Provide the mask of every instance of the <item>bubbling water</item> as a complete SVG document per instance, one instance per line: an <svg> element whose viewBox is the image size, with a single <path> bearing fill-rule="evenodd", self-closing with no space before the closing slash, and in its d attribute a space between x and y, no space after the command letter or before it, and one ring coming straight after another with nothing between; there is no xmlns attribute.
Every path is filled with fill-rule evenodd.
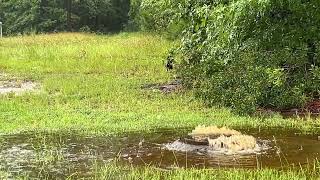
<svg viewBox="0 0 320 180"><path fill-rule="evenodd" d="M229 129L225 127L219 128L216 126L198 126L189 134L192 139L184 140L179 140L172 142L174 143L169 143L165 144L165 148L171 151L194 152L198 152L210 154L220 153L227 154L247 154L260 153L265 150L270 149L266 141L258 141L255 137L248 135L244 135L240 132L235 130Z"/></svg>

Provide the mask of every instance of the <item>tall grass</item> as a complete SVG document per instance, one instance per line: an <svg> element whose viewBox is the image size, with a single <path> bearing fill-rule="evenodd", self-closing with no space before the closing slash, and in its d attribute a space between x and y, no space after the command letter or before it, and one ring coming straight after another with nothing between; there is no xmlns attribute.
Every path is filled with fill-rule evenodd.
<svg viewBox="0 0 320 180"><path fill-rule="evenodd" d="M233 115L229 110L222 108L207 108L193 98L191 91L185 91L180 93L166 94L156 91L144 90L140 87L146 83L168 82L175 76L164 69L164 60L169 49L174 43L153 34L127 33L107 36L73 33L15 37L0 39L0 72L9 75L3 79L17 78L23 80L31 80L39 82L41 86L41 93L27 93L19 96L11 95L0 95L0 134L18 133L22 131L49 132L60 131L73 132L85 135L98 134L119 134L131 131L149 132L159 128L192 128L200 124L207 125L224 125L232 127L242 127L271 128L276 127L291 128L304 132L319 133L319 120L285 120L276 115L270 118L244 117ZM125 166L107 166L103 168L97 168L96 179L307 179L309 171L298 171L279 172L275 170L261 170L257 171L241 170L196 170L162 171L152 168L133 168ZM44 168L62 158L60 152L45 151L39 157L39 164ZM7 176L5 172L0 172L0 178ZM311 174L317 170L315 167Z"/></svg>
<svg viewBox="0 0 320 180"><path fill-rule="evenodd" d="M121 179L129 179L158 180L166 179L171 180L175 179L180 180L195 180L193 179L205 180L209 179L216 180L275 180L273 179L282 180L290 180L313 179L319 179L319 170L315 168L313 169L287 170L265 169L256 170L240 169L185 169L171 170L157 169L150 167L138 168L127 166L111 164L97 170L95 179L112 179L116 180Z"/></svg>
<svg viewBox="0 0 320 180"><path fill-rule="evenodd" d="M116 35L102 36L90 34L68 33L61 34L26 36L5 38L0 41L0 72L7 73L11 77L36 81L41 84L41 92L36 94L28 93L21 96L6 95L0 97L0 133L12 133L22 131L76 131L85 134L97 133L102 134L111 134L124 133L130 131L151 131L156 128L191 128L200 124L206 124L249 127L279 127L296 128L302 131L320 132L318 128L319 121L284 120L279 116L268 118L239 117L232 114L226 109L220 108L207 108L193 98L192 92L187 92L168 94L146 90L140 88L144 83L166 82L173 78L173 74L166 71L164 67L164 61L169 48L175 43L153 34L131 33L124 33Z"/></svg>

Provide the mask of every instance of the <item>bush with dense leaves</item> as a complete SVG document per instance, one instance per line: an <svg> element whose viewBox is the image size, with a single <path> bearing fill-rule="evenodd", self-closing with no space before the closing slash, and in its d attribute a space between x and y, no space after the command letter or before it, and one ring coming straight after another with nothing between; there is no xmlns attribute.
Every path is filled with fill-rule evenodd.
<svg viewBox="0 0 320 180"><path fill-rule="evenodd" d="M202 98L208 105L220 105L230 107L240 113L252 113L259 107L278 109L301 107L310 99L320 97L320 54L319 49L320 31L320 0L298 0L294 1L284 0L242 0L232 1L224 0L216 1L186 0L180 7L179 12L184 21L188 23L183 33L182 43L178 51L181 58L179 72L187 85L195 88L198 96Z"/></svg>
<svg viewBox="0 0 320 180"><path fill-rule="evenodd" d="M167 37L171 37L175 38L179 37L181 33L185 26L186 22L179 18L179 11L180 5L183 0L174 0L176 1L168 0L131 0L131 9L130 16L131 26L138 30L155 32L168 35Z"/></svg>

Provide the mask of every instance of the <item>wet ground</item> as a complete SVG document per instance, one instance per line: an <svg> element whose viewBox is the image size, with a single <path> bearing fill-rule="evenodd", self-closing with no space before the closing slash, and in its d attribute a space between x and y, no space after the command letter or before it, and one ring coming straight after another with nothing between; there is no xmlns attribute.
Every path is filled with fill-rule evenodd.
<svg viewBox="0 0 320 180"><path fill-rule="evenodd" d="M22 94L20 93L35 91L35 90L38 85L36 83L29 81L20 82L12 81L0 81L0 94L7 94L11 93L18 94Z"/></svg>
<svg viewBox="0 0 320 180"><path fill-rule="evenodd" d="M0 95L13 93L14 94L19 95L23 93L35 91L39 86L39 84L29 80L21 80L18 78L12 77L7 74L1 73L0 74Z"/></svg>
<svg viewBox="0 0 320 180"><path fill-rule="evenodd" d="M193 151L171 151L166 149L166 145L175 141L181 137L186 137L190 130L180 130L178 133L170 130L160 130L151 134L132 134L120 137L85 137L69 134L65 135L61 134L23 134L0 136L0 169L9 173L13 176L27 174L33 177L59 177L63 178L73 175L73 177L86 177L91 176L97 166L104 165L110 163L116 159L121 162L138 166L152 165L164 169L173 169L185 167L189 168L193 167L200 168L262 168L266 167L273 168L286 168L294 166L307 165L320 157L320 142L316 136L306 136L298 135L293 132L284 132L280 130L276 130L261 132L254 130L243 130L241 132L255 136L259 141L267 144L269 148L258 153L228 155L221 153L209 153Z"/></svg>
<svg viewBox="0 0 320 180"><path fill-rule="evenodd" d="M141 89L146 90L161 91L159 92L165 93L169 93L176 92L182 89L182 80L178 79L176 79L171 82L167 83L158 83L146 84L142 86L141 85Z"/></svg>

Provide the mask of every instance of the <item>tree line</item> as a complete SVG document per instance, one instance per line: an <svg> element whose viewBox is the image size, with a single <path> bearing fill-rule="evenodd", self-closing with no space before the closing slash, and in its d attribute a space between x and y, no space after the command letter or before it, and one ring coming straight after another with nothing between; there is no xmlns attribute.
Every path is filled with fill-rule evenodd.
<svg viewBox="0 0 320 180"><path fill-rule="evenodd" d="M0 19L4 24L4 33L9 34L13 34L35 32L35 33L44 32L71 31L83 31L106 32L112 32L121 30L127 22L129 18L130 4L130 0L0 0Z"/></svg>

